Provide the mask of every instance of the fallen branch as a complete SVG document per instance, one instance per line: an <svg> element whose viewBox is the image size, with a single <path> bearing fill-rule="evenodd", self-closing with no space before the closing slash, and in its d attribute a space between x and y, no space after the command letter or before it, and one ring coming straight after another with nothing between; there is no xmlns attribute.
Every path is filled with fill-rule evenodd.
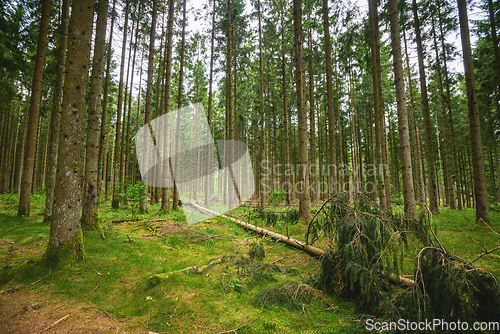
<svg viewBox="0 0 500 334"><path fill-rule="evenodd" d="M65 319L71 315L69 314L56 321L50 325L34 333L34 334L38 334L46 330L51 328L56 325L60 322L64 320Z"/></svg>
<svg viewBox="0 0 500 334"><path fill-rule="evenodd" d="M197 270L197 274L201 274L202 273L206 270L213 265L221 262L222 260L222 258L218 258L218 259L212 261L206 265L202 266Z"/></svg>
<svg viewBox="0 0 500 334"><path fill-rule="evenodd" d="M474 263L475 262L484 256L492 253L500 249L500 245L488 251L487 249L484 253L483 253L479 255L474 259L470 262Z"/></svg>
<svg viewBox="0 0 500 334"><path fill-rule="evenodd" d="M179 270L170 272L168 273L163 273L151 275L148 279L148 283L152 285L156 285L167 279L173 275L184 272L191 271L196 271L197 275L202 273L210 267L218 263L222 262L223 256L212 261L207 264L200 267L196 266L196 265Z"/></svg>

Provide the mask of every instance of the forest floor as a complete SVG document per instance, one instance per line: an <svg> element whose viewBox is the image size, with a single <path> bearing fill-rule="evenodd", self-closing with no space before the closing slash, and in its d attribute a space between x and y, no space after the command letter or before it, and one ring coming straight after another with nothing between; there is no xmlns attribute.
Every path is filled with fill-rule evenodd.
<svg viewBox="0 0 500 334"><path fill-rule="evenodd" d="M187 225L182 210L170 214L158 215L159 204L148 207L151 214L137 215L125 204L118 210L111 209L109 204L101 204L100 215L102 231L85 233L84 237L86 258L78 263L51 270L37 263L47 246L50 224L42 223L44 196L36 193L32 198L32 212L30 217L23 219L16 216L18 199L17 195L0 195L0 333L276 333L350 333L363 331L363 316L355 313L356 303L339 297L326 296L320 291L310 287L304 295L303 285L312 282L319 269L319 262L302 252L245 230L226 219L216 218L194 225ZM474 210L454 211L441 207L441 213L434 218L440 240L448 251L470 260L479 254L500 244L500 212L491 212L492 226L474 224ZM303 224L285 224L279 219L270 226L250 207L240 207L231 212L232 216L286 235L303 241L307 226ZM173 274L156 286L149 285L148 279L151 274L168 273L194 266L200 267L220 258L221 262L213 265L200 274L190 271ZM500 255L490 254L475 263L500 277ZM262 262L251 260L248 254L253 245L259 242L264 246L266 256ZM320 238L314 246L324 249L328 247L326 239ZM274 212L287 213L285 208L273 208ZM152 219L166 219L161 221L143 221ZM268 288L276 288L274 296Z"/></svg>

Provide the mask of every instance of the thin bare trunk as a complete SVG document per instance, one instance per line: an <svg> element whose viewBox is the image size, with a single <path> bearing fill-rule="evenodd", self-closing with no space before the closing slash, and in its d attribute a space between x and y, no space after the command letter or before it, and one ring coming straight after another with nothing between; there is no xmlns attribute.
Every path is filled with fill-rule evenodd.
<svg viewBox="0 0 500 334"><path fill-rule="evenodd" d="M478 102L475 79L474 68L469 32L466 4L466 0L457 0L458 4L459 14L460 28L462 40L462 47L464 62L465 73L468 104L470 128L474 179L474 185L476 204L476 221L483 220L489 222L489 208L487 196L486 178L484 168L484 164L482 148Z"/></svg>
<svg viewBox="0 0 500 334"><path fill-rule="evenodd" d="M22 180L18 210L18 216L30 216L30 197L33 178L33 172L35 156L35 147L37 139L40 105L41 101L43 72L45 61L45 57L47 42L47 37L51 4L51 0L43 0L42 5L42 14L39 33L32 86L26 143L23 168Z"/></svg>
<svg viewBox="0 0 500 334"><path fill-rule="evenodd" d="M435 172L435 160L432 136L432 128L429 105L428 100L423 51L420 27L420 25L416 0L413 0L414 27L415 27L417 47L420 81L422 105L422 110L424 123L425 143L427 154L428 190L430 206L430 211L435 214L439 213L438 197L437 195L438 187Z"/></svg>

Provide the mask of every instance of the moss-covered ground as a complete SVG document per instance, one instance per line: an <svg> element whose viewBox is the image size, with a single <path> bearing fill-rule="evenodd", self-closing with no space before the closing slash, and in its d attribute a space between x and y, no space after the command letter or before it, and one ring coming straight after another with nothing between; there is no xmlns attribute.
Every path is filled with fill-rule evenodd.
<svg viewBox="0 0 500 334"><path fill-rule="evenodd" d="M350 333L362 331L363 327L354 302L331 296L326 296L316 289L308 290L308 298L300 298L301 284L310 282L319 269L318 261L299 251L242 229L227 219L215 218L196 225L187 226L182 210L158 216L159 204L150 205L148 214L138 215L125 205L118 210L112 209L110 203L101 204L99 211L101 231L84 232L85 259L75 264L49 269L37 263L47 248L50 224L43 222L43 196L35 193L32 197L32 215L28 218L16 217L18 199L17 195L0 195L0 292L4 301L17 292L33 293L48 299L69 300L74 303L84 303L91 309L119 320L120 324L118 332L141 333L217 333L235 330L239 333ZM468 259L473 259L479 254L500 244L500 213L491 212L491 227L474 223L474 210L455 211L441 207L441 213L434 218L438 236L448 251ZM280 218L267 220L266 215L255 211L250 207L239 207L229 214L243 220L304 241L307 228L306 224L286 222ZM202 266L222 256L222 262L215 264L199 274L194 271L173 273L158 285L152 286L147 282L151 274L168 273L194 266ZM479 260L476 264L500 277L500 251ZM291 300L276 303L267 302L259 292L264 291L290 291ZM266 255L262 262L251 260L248 255L253 243L262 242ZM325 250L328 245L326 239L321 236L314 245ZM288 210L274 208L274 213ZM143 221L162 218L162 221ZM313 213L319 209L314 206Z"/></svg>

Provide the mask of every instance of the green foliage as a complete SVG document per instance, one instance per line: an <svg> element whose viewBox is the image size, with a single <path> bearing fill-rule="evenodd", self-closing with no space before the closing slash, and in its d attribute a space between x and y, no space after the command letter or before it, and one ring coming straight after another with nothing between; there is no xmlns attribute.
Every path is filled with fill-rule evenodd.
<svg viewBox="0 0 500 334"><path fill-rule="evenodd" d="M253 243L250 249L249 254L250 258L254 260L261 261L265 258L265 250L262 244L263 243L257 242L255 243Z"/></svg>
<svg viewBox="0 0 500 334"><path fill-rule="evenodd" d="M280 284L276 286L267 287L259 292L255 298L257 305L268 308L275 305L283 306L290 310L303 310L303 303L309 303L312 301L314 294L312 288L305 284L291 283L293 284Z"/></svg>
<svg viewBox="0 0 500 334"><path fill-rule="evenodd" d="M286 198L286 192L280 189L276 190L274 190L269 196L269 198L271 205L278 205L284 202Z"/></svg>
<svg viewBox="0 0 500 334"><path fill-rule="evenodd" d="M137 212L139 208L140 204L141 201L147 197L145 196L144 192L147 187L146 185L139 183L134 184L136 185L129 185L126 189L124 193L120 193L120 199L124 202L132 202L131 209L132 213Z"/></svg>
<svg viewBox="0 0 500 334"><path fill-rule="evenodd" d="M399 214L379 213L376 205L370 205L365 197L357 196L352 207L348 203L345 197L339 196L329 208L331 221L327 225L335 227L333 238L334 247L328 251L322 259L317 285L329 294L339 293L357 301L358 311L393 321L400 319L419 321L426 319L443 319L447 321L494 321L500 313L500 293L499 282L491 273L476 267L470 262L445 251L436 238L431 236L427 219L424 215L409 221ZM410 284L405 291L398 287L399 275L405 270L405 259L403 253L411 241L413 247L419 247L414 262L415 283Z"/></svg>

